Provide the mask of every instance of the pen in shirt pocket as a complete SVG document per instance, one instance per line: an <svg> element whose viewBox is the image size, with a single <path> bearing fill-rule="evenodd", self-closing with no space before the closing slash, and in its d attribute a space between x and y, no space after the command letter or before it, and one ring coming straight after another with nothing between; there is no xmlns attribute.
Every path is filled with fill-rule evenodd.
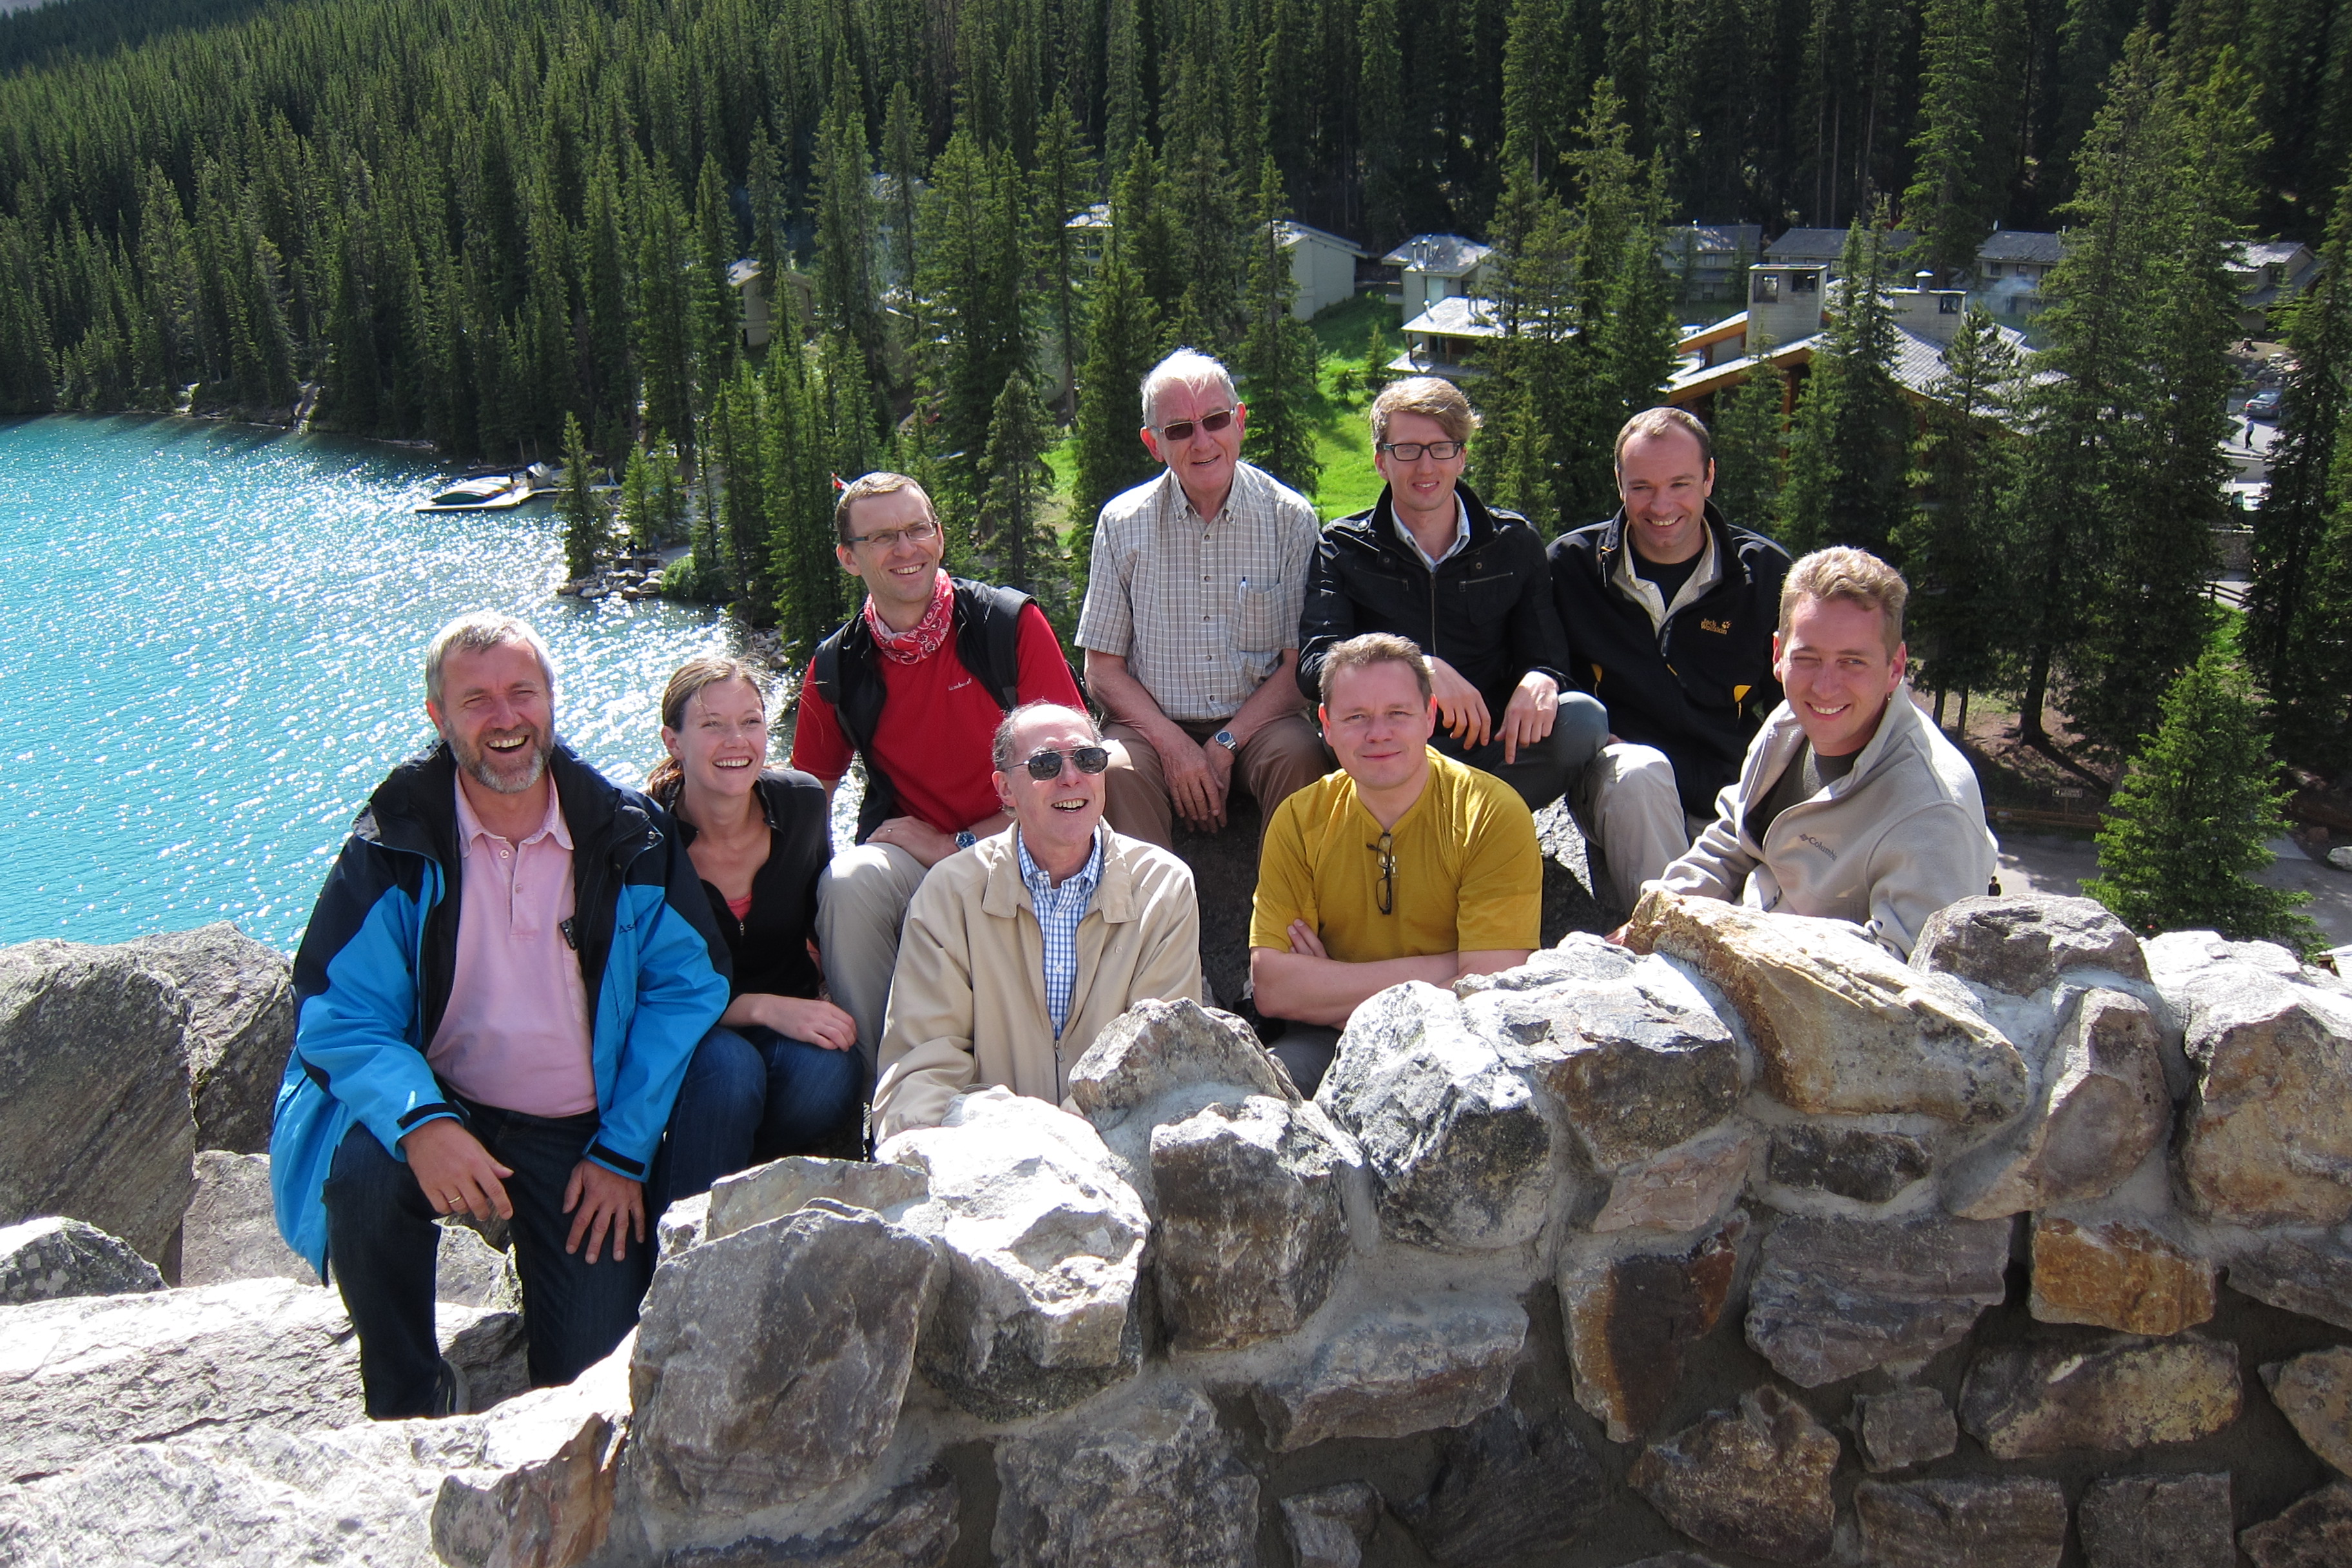
<svg viewBox="0 0 2352 1568"><path fill-rule="evenodd" d="M1249 578L1244 574L1239 578L1237 592L1237 598L1245 598L1249 591Z"/></svg>

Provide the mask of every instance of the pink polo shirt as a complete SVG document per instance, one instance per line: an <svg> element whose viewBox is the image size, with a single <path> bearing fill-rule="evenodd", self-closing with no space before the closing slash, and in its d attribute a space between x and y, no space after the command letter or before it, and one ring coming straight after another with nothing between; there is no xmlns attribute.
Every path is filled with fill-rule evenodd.
<svg viewBox="0 0 2352 1568"><path fill-rule="evenodd" d="M596 1110L588 1001L578 959L559 928L575 910L572 845L555 791L550 787L547 815L536 832L518 845L488 831L475 816L462 784L454 784L463 860L462 887L452 992L426 1056L434 1069L458 1093L469 1100L533 1115L560 1118Z"/></svg>

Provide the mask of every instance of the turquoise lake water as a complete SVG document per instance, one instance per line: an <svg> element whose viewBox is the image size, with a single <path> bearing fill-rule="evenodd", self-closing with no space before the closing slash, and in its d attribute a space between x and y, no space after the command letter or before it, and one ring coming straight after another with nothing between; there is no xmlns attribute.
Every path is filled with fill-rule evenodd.
<svg viewBox="0 0 2352 1568"><path fill-rule="evenodd" d="M228 919L259 940L290 950L355 812L391 765L431 739L422 710L421 655L435 628L470 608L501 609L531 621L556 658L558 732L614 777L637 784L659 752L655 705L666 675L687 654L726 644L728 630L715 614L655 603L585 605L553 594L563 576L558 523L542 501L505 512L419 516L411 510L450 471L420 454L376 444L180 419L58 417L0 423L0 699L7 717L0 809L0 943L48 935L98 943Z"/></svg>

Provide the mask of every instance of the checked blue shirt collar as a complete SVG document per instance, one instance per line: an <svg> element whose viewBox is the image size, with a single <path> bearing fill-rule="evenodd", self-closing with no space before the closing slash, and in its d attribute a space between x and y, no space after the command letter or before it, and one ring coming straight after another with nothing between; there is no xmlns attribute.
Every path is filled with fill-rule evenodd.
<svg viewBox="0 0 2352 1568"><path fill-rule="evenodd" d="M1076 931L1097 891L1103 866L1103 830L1098 825L1089 858L1082 868L1055 888L1049 875L1032 859L1017 828L1014 835L1021 877L1030 893L1043 938L1043 966L1047 1008L1057 1041L1061 1037L1074 992L1077 968Z"/></svg>

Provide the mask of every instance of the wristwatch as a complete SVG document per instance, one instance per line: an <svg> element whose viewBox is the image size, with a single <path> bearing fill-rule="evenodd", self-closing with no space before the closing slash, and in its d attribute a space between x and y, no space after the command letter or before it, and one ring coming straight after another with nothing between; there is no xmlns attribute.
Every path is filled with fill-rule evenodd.
<svg viewBox="0 0 2352 1568"><path fill-rule="evenodd" d="M956 832L954 838L954 843L959 850L971 848L977 841L975 835L969 828Z"/></svg>
<svg viewBox="0 0 2352 1568"><path fill-rule="evenodd" d="M1216 732L1212 738L1214 742L1224 747L1230 752L1238 752L1238 742L1228 728Z"/></svg>

